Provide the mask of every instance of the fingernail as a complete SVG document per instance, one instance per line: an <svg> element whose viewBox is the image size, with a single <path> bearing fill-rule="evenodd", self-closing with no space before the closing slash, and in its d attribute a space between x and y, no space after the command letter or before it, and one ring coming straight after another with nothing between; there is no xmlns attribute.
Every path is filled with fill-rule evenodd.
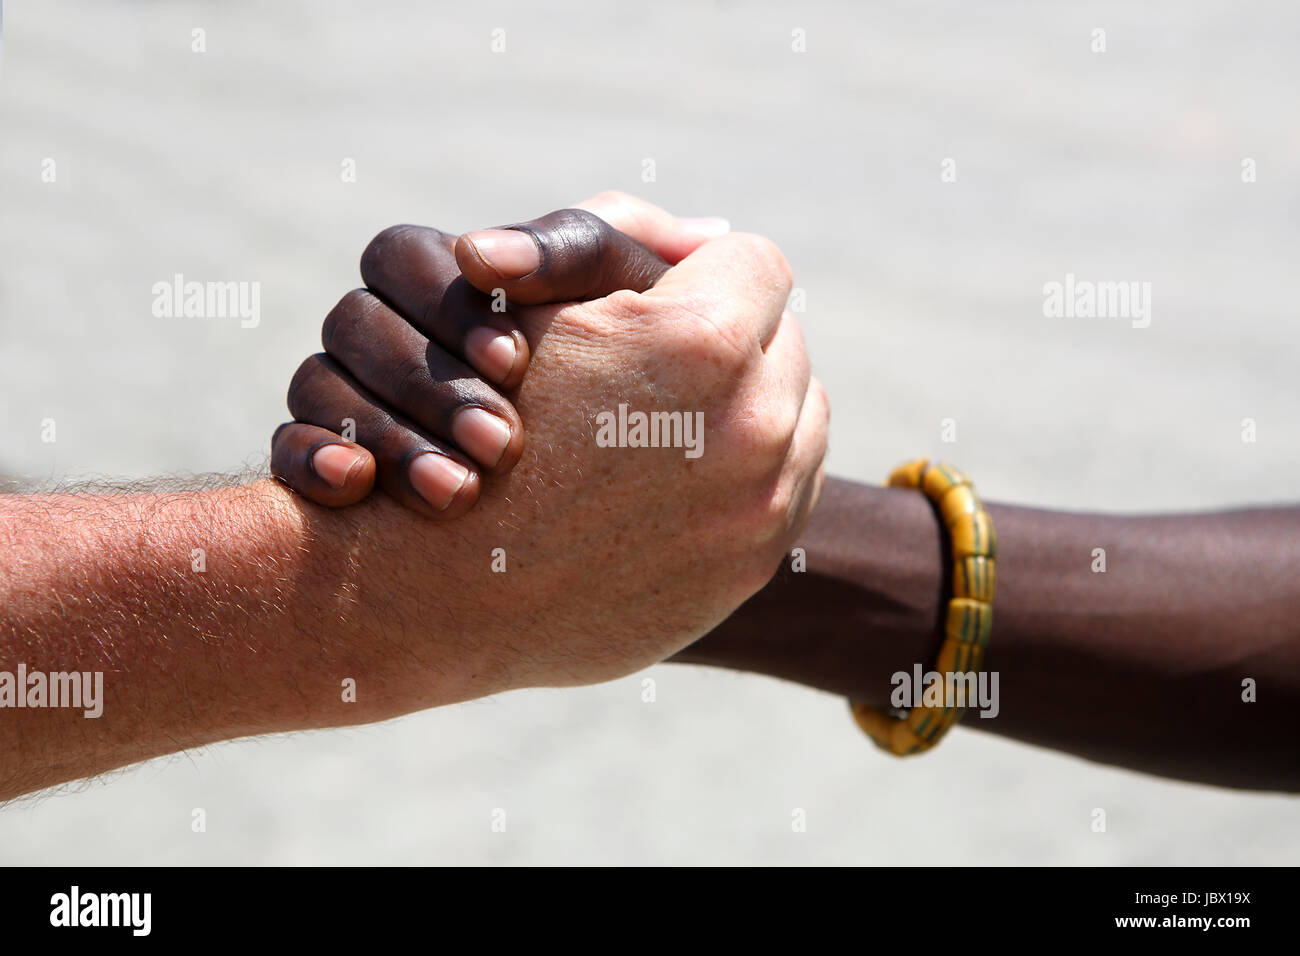
<svg viewBox="0 0 1300 956"><path fill-rule="evenodd" d="M719 217L690 217L678 219L681 226L688 231L711 238L716 238L726 234L730 231L731 227L729 220Z"/></svg>
<svg viewBox="0 0 1300 956"><path fill-rule="evenodd" d="M453 418L451 426L453 438L461 448L485 466L492 467L500 461L510 439L510 427L504 420L480 408L472 407L458 412Z"/></svg>
<svg viewBox="0 0 1300 956"><path fill-rule="evenodd" d="M416 491L426 502L439 511L446 509L469 477L469 470L459 463L440 454L429 452L418 455L411 463L408 470L409 480Z"/></svg>
<svg viewBox="0 0 1300 956"><path fill-rule="evenodd" d="M530 234L517 230L497 230L493 229L467 233L465 237L475 249L484 262L502 278L509 280L522 278L537 270L541 264L540 250Z"/></svg>
<svg viewBox="0 0 1300 956"><path fill-rule="evenodd" d="M317 449L312 455L311 466L314 472L334 490L342 488L348 476L356 465L362 461L362 456L344 446L336 444L326 444Z"/></svg>
<svg viewBox="0 0 1300 956"><path fill-rule="evenodd" d="M467 359L481 372L497 382L506 381L519 354L513 336L486 326L480 326L473 329L466 338L465 348Z"/></svg>

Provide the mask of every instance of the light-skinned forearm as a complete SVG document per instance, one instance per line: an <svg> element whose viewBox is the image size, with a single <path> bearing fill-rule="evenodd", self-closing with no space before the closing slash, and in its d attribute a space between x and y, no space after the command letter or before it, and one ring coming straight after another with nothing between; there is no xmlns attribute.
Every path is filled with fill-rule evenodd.
<svg viewBox="0 0 1300 956"><path fill-rule="evenodd" d="M367 722L477 694L461 670L462 656L440 639L443 610L402 575L427 553L409 533L411 518L382 497L345 513L316 508L270 480L189 494L0 495L0 672L103 672L102 716L87 718L79 708L0 707L0 800L145 759L232 737ZM345 701L345 679L357 681L356 702Z"/></svg>

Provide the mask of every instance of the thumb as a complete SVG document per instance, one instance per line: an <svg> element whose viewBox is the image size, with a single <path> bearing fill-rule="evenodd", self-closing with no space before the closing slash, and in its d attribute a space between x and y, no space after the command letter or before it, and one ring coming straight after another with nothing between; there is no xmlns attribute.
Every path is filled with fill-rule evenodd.
<svg viewBox="0 0 1300 956"><path fill-rule="evenodd" d="M644 293L670 268L667 262L647 246L611 226L604 219L583 209L563 209L529 222L460 235L455 246L456 261L467 282L488 295L501 288L509 301L525 305L592 300L622 289Z"/></svg>

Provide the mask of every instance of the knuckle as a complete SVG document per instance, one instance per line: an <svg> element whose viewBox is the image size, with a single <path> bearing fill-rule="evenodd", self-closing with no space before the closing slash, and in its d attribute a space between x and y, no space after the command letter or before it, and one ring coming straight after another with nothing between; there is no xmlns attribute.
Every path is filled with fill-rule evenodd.
<svg viewBox="0 0 1300 956"><path fill-rule="evenodd" d="M569 208L558 211L548 224L548 230L562 246L595 257L599 257L612 232L612 228L604 219L584 209Z"/></svg>
<svg viewBox="0 0 1300 956"><path fill-rule="evenodd" d="M728 411L726 419L719 422L716 445L732 464L736 477L756 481L765 489L781 473L792 454L799 417L797 409L774 407L766 402L753 400L733 405Z"/></svg>
<svg viewBox="0 0 1300 956"><path fill-rule="evenodd" d="M321 353L309 357L302 362L292 377L287 394L289 411L296 418L302 418L314 405L321 387L323 376L329 374Z"/></svg>
<svg viewBox="0 0 1300 956"><path fill-rule="evenodd" d="M605 309L613 319L628 325L647 326L655 322L661 312L659 304L643 294L632 290L622 289L608 294L604 299Z"/></svg>
<svg viewBox="0 0 1300 956"><path fill-rule="evenodd" d="M743 523L743 539L748 542L753 562L769 576L783 553L798 505L794 483L784 475L779 475L775 480L766 483L747 509Z"/></svg>
<svg viewBox="0 0 1300 956"><path fill-rule="evenodd" d="M293 469L297 461L297 452L300 446L305 444L301 431L301 426L293 422L286 422L277 427L273 434L271 444L271 468L273 475L284 476Z"/></svg>
<svg viewBox="0 0 1300 956"><path fill-rule="evenodd" d="M395 250L412 239L428 235L439 237L446 237L440 230L409 224L397 224L383 229L368 243L361 256L361 272L366 281L370 281L369 277L379 273L385 260L389 258Z"/></svg>
<svg viewBox="0 0 1300 956"><path fill-rule="evenodd" d="M379 304L379 300L366 289L353 289L342 297L326 317L322 326L322 345L328 353L337 354L355 347L366 319Z"/></svg>
<svg viewBox="0 0 1300 956"><path fill-rule="evenodd" d="M784 480L778 484L776 489L768 497L763 515L765 529L771 537L782 534L789 525L790 516L795 507L796 499L793 482Z"/></svg>
<svg viewBox="0 0 1300 956"><path fill-rule="evenodd" d="M363 276L371 273L378 262L382 260L393 245L400 244L403 237L416 227L410 225L400 224L382 229L367 245L363 251L361 258L361 269Z"/></svg>
<svg viewBox="0 0 1300 956"><path fill-rule="evenodd" d="M760 461L769 465L775 461L783 460L789 452L798 424L798 409L792 409L785 411L770 410L754 417L751 427L751 444Z"/></svg>
<svg viewBox="0 0 1300 956"><path fill-rule="evenodd" d="M663 210L634 195L616 190L605 190L583 204L593 206L600 211L599 216L610 228L642 238L648 233L653 233L664 226L665 221L672 218Z"/></svg>
<svg viewBox="0 0 1300 956"><path fill-rule="evenodd" d="M393 471L404 471L415 457L424 452L432 450L432 445L421 436L395 421L390 417L386 416L377 422L371 424L370 432L365 443L371 451L380 467Z"/></svg>
<svg viewBox="0 0 1300 956"><path fill-rule="evenodd" d="M830 406L821 383L814 379L810 383L802 414L796 423L797 437L800 448L800 458L812 462L821 462L828 451L829 436Z"/></svg>
<svg viewBox="0 0 1300 956"><path fill-rule="evenodd" d="M739 569L746 588L752 593L756 593L766 585L778 570L784 557L788 536L784 533L784 528L776 529L766 524L760 531L754 534L749 545L736 565Z"/></svg>
<svg viewBox="0 0 1300 956"><path fill-rule="evenodd" d="M556 313L553 327L579 339L605 342L624 341L630 346L644 347L647 354L655 356L672 351L671 345L648 333L661 321L664 315L662 304L642 294L627 290L618 290L598 300L567 305Z"/></svg>
<svg viewBox="0 0 1300 956"><path fill-rule="evenodd" d="M792 438L783 419L779 419L771 410L751 401L728 403L714 419L714 446L719 455L724 455L736 480L765 487L774 477L787 456ZM754 494L767 493L760 490Z"/></svg>
<svg viewBox="0 0 1300 956"><path fill-rule="evenodd" d="M806 343L801 324L795 316L787 310L783 310L781 318L781 328L777 331L784 331L793 344L795 350L806 358Z"/></svg>
<svg viewBox="0 0 1300 956"><path fill-rule="evenodd" d="M793 286L793 272L784 254L778 245L770 239L761 235L749 233L735 234L734 240L750 262L755 275L755 280L765 286L779 290L784 289L785 296Z"/></svg>
<svg viewBox="0 0 1300 956"><path fill-rule="evenodd" d="M744 318L730 309L718 309L716 303L706 297L680 293L674 297L670 304L677 317L684 320L674 324L678 330L676 334L665 337L665 342L674 352L733 373L747 366L756 355L756 341Z"/></svg>
<svg viewBox="0 0 1300 956"><path fill-rule="evenodd" d="M831 405L828 394L820 380L814 377L810 382L810 388L812 392L812 398L817 403L819 415L818 422L824 432L831 419Z"/></svg>
<svg viewBox="0 0 1300 956"><path fill-rule="evenodd" d="M391 384L393 399L398 411L421 410L431 402L430 373L427 363L422 355L406 354L395 359L387 373Z"/></svg>

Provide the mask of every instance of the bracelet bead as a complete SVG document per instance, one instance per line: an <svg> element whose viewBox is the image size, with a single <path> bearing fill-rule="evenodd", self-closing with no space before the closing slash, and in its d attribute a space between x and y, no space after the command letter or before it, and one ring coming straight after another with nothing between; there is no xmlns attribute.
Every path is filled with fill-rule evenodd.
<svg viewBox="0 0 1300 956"><path fill-rule="evenodd" d="M889 475L888 486L921 489L935 506L945 527L952 553L952 595L947 604L944 622L944 637L932 669L942 676L946 697L955 685L954 675L978 675L992 634L992 604L996 582L996 536L991 519L967 477L955 467L921 458L902 464ZM880 747L900 757L931 750L961 718L966 706L959 706L950 698L940 704L922 703L900 716L850 700L851 711L860 728Z"/></svg>

